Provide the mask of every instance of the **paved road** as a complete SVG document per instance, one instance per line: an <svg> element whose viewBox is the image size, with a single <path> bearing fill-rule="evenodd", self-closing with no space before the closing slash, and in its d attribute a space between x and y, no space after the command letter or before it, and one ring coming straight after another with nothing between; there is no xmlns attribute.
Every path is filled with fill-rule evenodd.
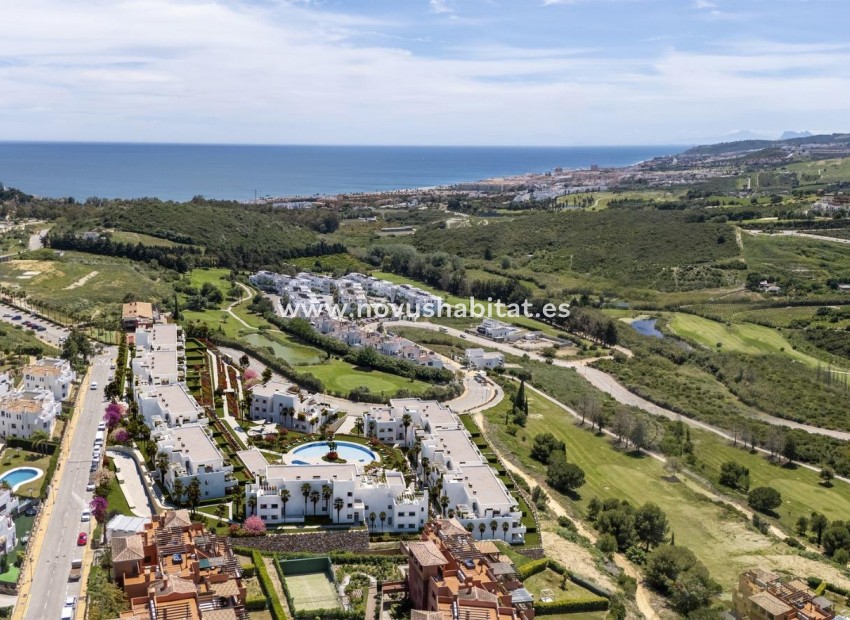
<svg viewBox="0 0 850 620"><path fill-rule="evenodd" d="M25 606L24 618L30 620L42 620L50 618L60 618L66 595L80 595L80 581L70 582L68 576L72 559L83 557L83 548L76 545L78 533L94 531L94 521L85 524L80 521L81 512L91 499L91 494L84 490L89 481L94 439L105 405L103 390L110 375L109 365L118 352L113 346L92 361L91 381L97 381L99 388L91 391L88 385L83 385L84 395L81 411L76 414L76 422L68 429L72 433L69 456L60 464L61 481L51 489L51 493L56 493L55 506L51 514L44 516L49 519L37 559L27 598L18 602Z"/></svg>
<svg viewBox="0 0 850 620"><path fill-rule="evenodd" d="M35 233L30 236L28 243L28 250L33 251L41 249L43 246L42 238L49 230L49 228L44 228Z"/></svg>

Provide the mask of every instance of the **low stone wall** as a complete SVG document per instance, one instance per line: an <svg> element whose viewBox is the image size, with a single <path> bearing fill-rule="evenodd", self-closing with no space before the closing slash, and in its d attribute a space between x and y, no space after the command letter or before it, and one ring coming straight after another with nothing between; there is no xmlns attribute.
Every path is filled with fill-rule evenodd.
<svg viewBox="0 0 850 620"><path fill-rule="evenodd" d="M545 555L543 547L536 547L534 548L515 548L514 550L518 553L526 557L533 559L542 559Z"/></svg>
<svg viewBox="0 0 850 620"><path fill-rule="evenodd" d="M268 552L285 552L326 553L331 551L364 552L369 552L369 537L368 532L365 528L348 530L326 530L283 534L269 533L263 536L251 537L234 537L230 539L233 546L250 548Z"/></svg>

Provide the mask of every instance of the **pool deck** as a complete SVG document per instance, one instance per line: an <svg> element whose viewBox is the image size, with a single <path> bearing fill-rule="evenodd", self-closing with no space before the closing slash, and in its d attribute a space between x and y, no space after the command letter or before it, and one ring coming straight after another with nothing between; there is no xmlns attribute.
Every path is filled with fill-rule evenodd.
<svg viewBox="0 0 850 620"><path fill-rule="evenodd" d="M34 481L44 476L44 472L39 468L28 466L20 466L12 469L4 473L0 478L0 482L7 479L10 475L20 471L31 471L35 472L35 475L14 484L11 489L14 493L20 486Z"/></svg>
<svg viewBox="0 0 850 620"><path fill-rule="evenodd" d="M359 444L342 441L337 441L337 451L340 457L347 464L354 464L364 466L372 462L380 462L381 459L379 455L367 447ZM322 458L327 452L326 448L322 450L320 454L310 455L303 454L304 448L316 448L327 445L327 441L316 441L300 445L283 455L283 463L291 465L314 465L331 464ZM343 453L352 449L356 450L358 454L357 458L353 457L348 457ZM371 454L372 458L365 454L365 452ZM364 455L360 459L360 454Z"/></svg>

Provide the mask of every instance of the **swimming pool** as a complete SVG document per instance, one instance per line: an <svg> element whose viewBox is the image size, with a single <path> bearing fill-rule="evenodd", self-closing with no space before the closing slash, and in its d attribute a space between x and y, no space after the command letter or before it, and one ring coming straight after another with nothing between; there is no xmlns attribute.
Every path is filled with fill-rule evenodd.
<svg viewBox="0 0 850 620"><path fill-rule="evenodd" d="M39 478L44 475L41 469L30 467L19 467L8 471L0 477L0 483L7 482L11 487L14 492L17 488L26 483Z"/></svg>
<svg viewBox="0 0 850 620"><path fill-rule="evenodd" d="M352 463L365 465L374 461L379 461L380 457L368 447L354 443L342 441L336 441L336 451L339 457L347 463ZM321 459L328 453L328 441L320 441L305 444L297 447L289 452L294 458L290 460L290 464L297 465L308 465L326 462Z"/></svg>

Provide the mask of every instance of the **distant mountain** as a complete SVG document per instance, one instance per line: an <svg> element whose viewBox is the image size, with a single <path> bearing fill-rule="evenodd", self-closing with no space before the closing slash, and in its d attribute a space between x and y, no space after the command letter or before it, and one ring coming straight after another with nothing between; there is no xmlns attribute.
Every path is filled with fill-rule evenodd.
<svg viewBox="0 0 850 620"><path fill-rule="evenodd" d="M804 138L811 137L814 135L808 131L796 132L798 131L784 131L781 135L779 139L782 140L786 140L798 138Z"/></svg>
<svg viewBox="0 0 850 620"><path fill-rule="evenodd" d="M702 155L741 154L767 148L797 145L801 143L826 145L833 144L850 144L850 134L844 133L821 135L808 135L777 140L766 140L756 139L734 141L698 146L685 151L684 155Z"/></svg>

